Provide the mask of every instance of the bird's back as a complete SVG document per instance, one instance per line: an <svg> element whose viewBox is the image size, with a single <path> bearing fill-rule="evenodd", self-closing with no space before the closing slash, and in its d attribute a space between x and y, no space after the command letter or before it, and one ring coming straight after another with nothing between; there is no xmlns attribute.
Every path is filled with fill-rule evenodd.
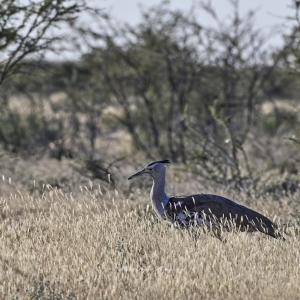
<svg viewBox="0 0 300 300"><path fill-rule="evenodd" d="M165 213L168 218L183 225L187 225L191 222L203 222L204 219L207 224L218 226L222 225L235 227L242 231L260 231L269 235L275 238L277 237L275 230L276 227L274 223L261 214L226 198L220 196L208 194L194 194L196 195L173 197L171 197L165 208Z"/></svg>

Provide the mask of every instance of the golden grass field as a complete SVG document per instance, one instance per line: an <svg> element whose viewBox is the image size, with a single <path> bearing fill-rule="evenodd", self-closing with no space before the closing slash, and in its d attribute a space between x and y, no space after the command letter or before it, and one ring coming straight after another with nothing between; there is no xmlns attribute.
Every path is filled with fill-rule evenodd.
<svg viewBox="0 0 300 300"><path fill-rule="evenodd" d="M179 230L156 218L149 206L149 188L138 189L128 194L124 192L100 188L96 183L86 181L86 186L79 187L70 193L47 186L39 193L20 190L13 181L4 176L0 184L1 213L2 219L0 227L0 291L1 299L300 299L300 251L299 224L289 215L292 211L292 203L296 203L300 192L274 199L271 195L254 200L241 193L230 192L222 188L204 191L197 182L180 180L175 184L170 182L168 189L175 193L209 192L229 197L238 202L244 204L265 214L268 212L270 218L279 217L278 221L285 232L286 242L274 239L260 233L247 234L243 233L225 233L226 242L222 242L208 234L199 231L196 238L195 233ZM124 186L129 185L124 177Z"/></svg>

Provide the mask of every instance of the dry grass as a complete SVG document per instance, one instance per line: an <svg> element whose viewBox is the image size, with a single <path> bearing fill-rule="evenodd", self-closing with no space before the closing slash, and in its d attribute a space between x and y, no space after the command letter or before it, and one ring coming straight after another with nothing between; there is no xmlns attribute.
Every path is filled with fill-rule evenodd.
<svg viewBox="0 0 300 300"><path fill-rule="evenodd" d="M16 191L10 185L10 193L6 192L1 196L1 212L3 220L0 225L0 262L1 266L0 279L0 294L2 299L185 299L200 299L204 298L219 299L299 299L300 289L300 238L293 234L284 242L270 238L262 234L226 233L227 242L223 243L209 235L199 232L197 240L187 232L178 230L163 222L158 221L148 206L148 194L141 192L130 196L128 201L122 193L113 192L102 194L99 188L91 185L73 194L66 194L48 187L42 195L35 197ZM271 198L256 207L270 212L281 211ZM0 191L8 184L7 180L0 185ZM246 203L246 197L238 197L241 203ZM224 190L218 190L219 194L224 194ZM295 228L290 228L290 232L296 232Z"/></svg>

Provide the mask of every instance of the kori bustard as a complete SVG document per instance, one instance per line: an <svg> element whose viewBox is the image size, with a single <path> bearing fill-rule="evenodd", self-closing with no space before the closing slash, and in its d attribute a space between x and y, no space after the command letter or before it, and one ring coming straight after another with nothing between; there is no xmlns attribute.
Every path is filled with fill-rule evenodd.
<svg viewBox="0 0 300 300"><path fill-rule="evenodd" d="M224 227L226 230L235 229L248 232L259 231L268 235L274 238L281 238L281 236L276 230L275 224L270 220L261 214L244 206L238 204L226 198L220 196L208 194L198 194L186 196L170 197L166 194L165 188L166 182L166 164L170 164L169 160L152 162L140 171L128 178L129 180L139 176L150 176L153 180L153 184L150 195L151 201L154 209L158 215L162 218L183 226L197 225L204 226L219 230Z"/></svg>

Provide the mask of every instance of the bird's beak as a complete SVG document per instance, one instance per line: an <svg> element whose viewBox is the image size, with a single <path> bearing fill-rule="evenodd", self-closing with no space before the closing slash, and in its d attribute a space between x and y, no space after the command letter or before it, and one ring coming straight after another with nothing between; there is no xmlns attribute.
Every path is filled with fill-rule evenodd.
<svg viewBox="0 0 300 300"><path fill-rule="evenodd" d="M130 180L136 177L145 175L149 175L149 172L148 174L147 170L144 169L140 171L135 174L134 174L127 179Z"/></svg>

